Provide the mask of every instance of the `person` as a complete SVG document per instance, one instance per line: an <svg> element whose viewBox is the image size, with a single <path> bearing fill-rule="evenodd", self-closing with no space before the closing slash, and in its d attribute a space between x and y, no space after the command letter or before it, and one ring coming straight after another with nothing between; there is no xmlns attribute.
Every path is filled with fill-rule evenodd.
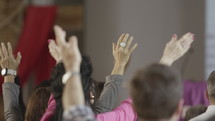
<svg viewBox="0 0 215 121"><path fill-rule="evenodd" d="M207 111L207 106L203 105L194 105L196 106L192 106L186 111L185 120L185 121L189 121L189 120L202 114L205 113L206 109Z"/></svg>
<svg viewBox="0 0 215 121"><path fill-rule="evenodd" d="M27 110L26 108L25 117L25 121L39 121L44 113L48 105L48 103L47 103L49 99L48 97L50 97L51 92L51 88L49 87L42 87L38 88L34 91L32 93L28 101Z"/></svg>
<svg viewBox="0 0 215 121"><path fill-rule="evenodd" d="M153 64L145 68L140 69L135 75L131 82L131 96L133 100L133 102L134 108L137 113L138 117L140 121L177 121L181 112L182 106L183 106L182 91L182 83L179 74L176 73L175 70L165 65L159 64Z"/></svg>
<svg viewBox="0 0 215 121"><path fill-rule="evenodd" d="M0 50L0 63L2 70L4 70L5 73L1 73L4 78L4 83L2 84L2 88L4 107L4 111L5 121L15 121L13 120L19 121L23 121L24 119L23 117L21 108L19 106L19 96L20 92L19 87L16 83L15 85L15 79L17 71L17 69L21 60L21 56L20 52L17 53L17 57L15 58L13 54L11 44L9 43L7 43L7 49L4 43L1 43ZM6 70L11 70L9 71L13 73L10 73Z"/></svg>
<svg viewBox="0 0 215 121"><path fill-rule="evenodd" d="M210 104L207 109L206 112L198 116L191 119L190 121L198 121L202 120L207 121L214 121L215 119L215 112L214 114L215 110L215 71L213 71L209 76L208 80L207 81L207 88L206 93Z"/></svg>
<svg viewBox="0 0 215 121"><path fill-rule="evenodd" d="M62 99L64 110L65 110L63 116L63 121L95 121L95 119L93 113L91 109L85 105L83 89L82 88L80 72L81 59L81 55L79 49L78 50L77 38L74 36L70 37L70 38L68 42L66 42L64 38L58 38L56 39L59 46L60 52L62 54L62 58L65 68L66 73L63 76L63 81L65 81L65 86ZM58 33L59 34L63 34L60 32L63 32L61 28L55 25L56 37L59 37Z"/></svg>
<svg viewBox="0 0 215 121"><path fill-rule="evenodd" d="M2 86L3 93L4 107L4 111L5 121L24 121L22 120L29 121L38 121L41 117L45 110L47 106L48 97L50 96L50 88L48 88L48 84L42 84L38 86L37 86L29 100L30 100L27 106L27 110L24 118L22 107L22 105L20 105L20 101L22 101L22 99L20 99L20 89L19 85L16 84L17 78L17 69L20 63L21 59L21 53L18 53L16 58L13 56L11 44L7 42L7 48L4 43L1 43L0 50L0 64L3 69L2 70L2 76L4 76L4 82Z"/></svg>
<svg viewBox="0 0 215 121"><path fill-rule="evenodd" d="M194 39L192 33L186 33L182 38L178 40L174 35L172 39L169 43L168 42L164 51L164 55L159 64L152 64L148 66L137 71L132 80L130 86L130 93L133 101L133 105L136 112L140 121L178 121L179 117L182 110L183 103L182 82L179 73L170 66L174 60L176 60L188 51ZM164 64L165 61L168 64Z"/></svg>
<svg viewBox="0 0 215 121"><path fill-rule="evenodd" d="M138 45L136 44L130 48L131 42L132 44L133 37L129 37L129 35L127 34L122 34L119 39L117 44L113 43L113 53L115 60L116 61L113 69L111 75L107 76L106 78L106 82L104 86L104 90L102 92L100 96L91 107L92 107L95 114L97 114L112 111L117 101L118 94L118 90L122 89L121 88L122 80L125 68L130 58L131 54L135 49ZM61 71L61 76L59 76L58 84L55 85L56 90L53 94L55 95L57 92L58 98L54 98L57 99L52 102L57 101L56 103L52 103L47 109L47 111L42 118L41 121L54 120L61 120L62 116L62 109L60 96L62 93L62 87L63 89L61 77L62 79L62 74L64 74L64 71ZM82 55L81 72L81 77L82 85L84 90L85 100L86 104L89 104L90 99L89 98L89 93L90 93L96 89L93 89L90 91L85 88L90 82L91 80L92 68L91 63L87 57L83 56ZM49 40L49 48L51 55L55 58L56 62L64 62L60 59L62 59L61 55L59 51L59 47L57 45L53 40ZM54 28L56 36L56 40L60 38L65 39L65 31L62 30L59 26L55 26ZM118 44L123 41L128 43L125 47L126 49L123 48ZM54 114L53 112L57 107L58 111L56 110ZM88 97L85 97L87 93Z"/></svg>
<svg viewBox="0 0 215 121"><path fill-rule="evenodd" d="M172 38L171 39L166 45L163 55L160 60L159 63L171 66L173 62L174 62L184 55L187 52L191 45L194 39L193 36L194 36L191 32L185 34L180 38L178 39L176 34L173 34ZM97 120L100 121L110 121L108 120L115 121L136 121L137 119L137 115L135 111L133 110L133 106L132 99L129 98L124 101L116 108L113 111L96 115Z"/></svg>

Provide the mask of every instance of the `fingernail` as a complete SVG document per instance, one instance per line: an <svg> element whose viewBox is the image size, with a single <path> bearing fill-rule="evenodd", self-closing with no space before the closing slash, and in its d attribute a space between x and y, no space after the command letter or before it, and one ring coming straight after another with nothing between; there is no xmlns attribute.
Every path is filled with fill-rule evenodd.
<svg viewBox="0 0 215 121"><path fill-rule="evenodd" d="M173 34L172 37L175 38L176 36L176 34Z"/></svg>
<svg viewBox="0 0 215 121"><path fill-rule="evenodd" d="M193 34L192 37L193 41L195 38L195 34Z"/></svg>
<svg viewBox="0 0 215 121"><path fill-rule="evenodd" d="M50 43L52 40L53 39L48 39L48 43Z"/></svg>

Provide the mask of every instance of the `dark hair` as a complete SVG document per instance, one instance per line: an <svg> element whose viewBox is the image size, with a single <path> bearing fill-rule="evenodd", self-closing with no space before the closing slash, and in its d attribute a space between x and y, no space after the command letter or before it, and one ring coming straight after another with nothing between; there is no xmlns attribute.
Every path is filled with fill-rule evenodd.
<svg viewBox="0 0 215 121"><path fill-rule="evenodd" d="M202 114L205 112L206 112L207 108L207 106L201 105L195 105L197 106L193 106L189 108L186 112L185 119L185 121L189 121L189 120Z"/></svg>
<svg viewBox="0 0 215 121"><path fill-rule="evenodd" d="M49 87L43 87L39 88L34 91L33 92L30 97L28 103L25 115L25 121L39 121L45 112L46 109L48 105L48 101L51 93L51 88Z"/></svg>
<svg viewBox="0 0 215 121"><path fill-rule="evenodd" d="M207 81L207 90L208 94L211 98L215 99L215 71L213 71L210 75Z"/></svg>
<svg viewBox="0 0 215 121"><path fill-rule="evenodd" d="M165 66L166 65L157 64L153 64L145 68L140 69L135 75L132 81L131 82L131 90L130 90L133 101L134 108L138 114L139 118L147 120L156 120L165 118L170 118L176 110L179 102L182 97L182 83L178 74L173 68Z"/></svg>
<svg viewBox="0 0 215 121"><path fill-rule="evenodd" d="M64 86L62 83L62 77L65 73L65 69L63 63L59 63L54 69L54 70L51 77L52 85L52 92L54 97L56 101L56 109L55 113L51 119L53 121L61 121L62 119L63 108L62 103L62 95ZM85 98L85 103L88 105L90 105L90 92L93 92L95 96L94 86L94 82L95 82L91 76L92 76L92 64L89 57L87 56L82 56L81 69L81 78L83 90Z"/></svg>

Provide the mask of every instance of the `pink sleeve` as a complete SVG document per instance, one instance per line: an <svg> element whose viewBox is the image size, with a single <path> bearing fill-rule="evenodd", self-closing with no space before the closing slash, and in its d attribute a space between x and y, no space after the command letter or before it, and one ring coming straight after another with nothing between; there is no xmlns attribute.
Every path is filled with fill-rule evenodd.
<svg viewBox="0 0 215 121"><path fill-rule="evenodd" d="M137 115L134 111L132 107L132 102L130 98L126 100L121 103L120 106L119 106L113 110L114 111L98 114L96 117L97 121L136 121L137 119Z"/></svg>

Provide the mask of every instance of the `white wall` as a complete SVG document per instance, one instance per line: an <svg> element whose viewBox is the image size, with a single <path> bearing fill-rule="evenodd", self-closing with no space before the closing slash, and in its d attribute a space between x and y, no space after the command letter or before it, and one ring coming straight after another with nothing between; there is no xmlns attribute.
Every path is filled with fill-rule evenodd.
<svg viewBox="0 0 215 121"><path fill-rule="evenodd" d="M104 81L104 77L110 73L113 66L112 48L110 44L114 41L117 41L121 33L129 33L134 36L135 42L138 42L138 47L134 53L133 52L132 58L125 77L126 81L130 80L133 74L137 69L150 63L158 61L160 58L165 45L170 39L174 32L180 36L185 33L190 31L196 33L196 40L192 47L194 51L190 58L188 65L185 69L184 74L185 79L189 78L193 79L200 80L204 78L204 12L204 1L189 0L87 0L85 6L86 19L85 44L85 52L91 56L93 62L94 68L94 75L97 80ZM187 58L185 57L175 64L180 70L182 60L183 61Z"/></svg>

